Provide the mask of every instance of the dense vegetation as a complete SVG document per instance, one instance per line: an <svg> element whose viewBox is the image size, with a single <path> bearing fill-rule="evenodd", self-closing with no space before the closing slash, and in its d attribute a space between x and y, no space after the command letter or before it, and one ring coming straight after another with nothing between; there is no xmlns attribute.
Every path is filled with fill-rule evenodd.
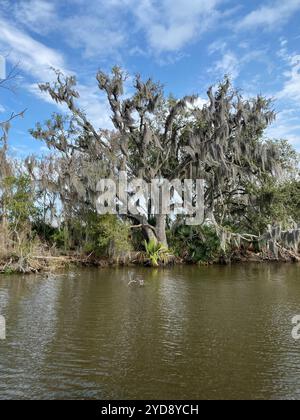
<svg viewBox="0 0 300 420"><path fill-rule="evenodd" d="M260 96L245 100L226 77L217 87L208 89L208 103L201 108L197 106L196 96L188 96L178 100L173 97L165 97L162 86L150 80L144 82L136 75L131 97L123 94L127 76L118 68L114 68L110 76L99 71L96 77L99 88L106 95L111 111L114 130L105 130L94 126L78 103L79 94L76 89L76 79L56 72L57 79L54 84L47 83L40 86L55 102L66 106L68 111L65 115L55 114L43 124L39 122L30 132L35 139L45 142L49 149L49 156L41 158L30 156L22 162L9 158L9 131L12 120L20 115L14 114L1 124L2 131L0 149L0 271L18 270L23 272L41 269L38 260L65 255L86 262L96 262L101 259L118 262L138 261L156 265L177 261L204 263L229 260L248 253L258 253L267 258L291 257L297 259L300 240L300 200L299 157L287 141L267 139L264 132L276 117L272 101ZM173 217L162 215L138 214L128 211L121 215L99 215L96 210L97 182L102 178L117 179L121 171L126 172L129 179L139 178L149 183L153 178L176 179L203 179L205 183L204 205L205 221L199 226L188 226L184 215Z"/></svg>

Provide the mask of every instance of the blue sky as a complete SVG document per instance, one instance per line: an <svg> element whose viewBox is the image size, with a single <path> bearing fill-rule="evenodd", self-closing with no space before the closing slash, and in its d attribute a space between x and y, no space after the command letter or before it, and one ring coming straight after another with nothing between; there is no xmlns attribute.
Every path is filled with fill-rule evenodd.
<svg viewBox="0 0 300 420"><path fill-rule="evenodd" d="M207 88L221 79L225 73L231 75L235 85L242 90L245 96L252 96L260 93L274 98L278 115L276 123L269 129L268 136L276 138L288 138L300 152L300 0L257 0L245 1L223 0L30 0L0 0L0 54L7 56L8 68L19 62L20 75L15 95L5 91L0 91L0 121L11 112L28 108L24 119L15 121L11 134L11 152L21 157L30 153L42 154L45 150L44 145L30 138L28 131L38 121L42 122L59 109L37 90L37 83L53 80L51 66L76 75L78 79L81 96L80 103L94 123L100 127L110 127L109 111L104 98L96 86L95 75L98 69L107 71L116 63L132 74L140 73L145 77L150 76L164 84L166 92L179 96L192 93L199 93L200 101L205 100Z"/></svg>

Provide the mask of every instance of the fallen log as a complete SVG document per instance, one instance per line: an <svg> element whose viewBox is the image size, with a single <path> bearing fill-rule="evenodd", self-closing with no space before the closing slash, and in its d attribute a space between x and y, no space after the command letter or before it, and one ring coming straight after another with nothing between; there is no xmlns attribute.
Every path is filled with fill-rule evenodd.
<svg viewBox="0 0 300 420"><path fill-rule="evenodd" d="M45 260L64 261L68 260L70 261L74 261L74 258L65 256L56 257L52 256L31 256L30 259Z"/></svg>

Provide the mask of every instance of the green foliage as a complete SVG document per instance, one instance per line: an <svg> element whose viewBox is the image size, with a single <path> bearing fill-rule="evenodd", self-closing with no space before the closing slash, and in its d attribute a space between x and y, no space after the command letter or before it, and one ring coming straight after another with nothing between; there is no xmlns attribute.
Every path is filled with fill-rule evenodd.
<svg viewBox="0 0 300 420"><path fill-rule="evenodd" d="M300 181L294 180L293 180L284 184L281 191L284 198L284 200L286 204L286 211L288 215L292 217L295 222L299 224L300 222Z"/></svg>
<svg viewBox="0 0 300 420"><path fill-rule="evenodd" d="M159 243L154 240L150 240L149 242L145 241L144 242L147 258L148 258L152 267L158 267L160 263L165 264L168 262L168 253L167 255L168 250L166 247Z"/></svg>
<svg viewBox="0 0 300 420"><path fill-rule="evenodd" d="M44 241L53 243L54 242L58 243L57 236L59 236L60 231L56 228L55 227L50 225L43 220L39 218L34 222L32 227L34 232Z"/></svg>
<svg viewBox="0 0 300 420"><path fill-rule="evenodd" d="M248 186L246 190L250 198L250 204L243 216L243 221L236 220L236 227L241 231L246 231L255 234L260 235L266 232L268 225L281 225L284 227L289 227L291 221L300 223L300 181L290 180L280 183L275 179L271 177L266 177L261 185L257 185L253 184Z"/></svg>
<svg viewBox="0 0 300 420"><path fill-rule="evenodd" d="M140 252L144 251L144 241L145 237L143 233L142 229L132 229L131 236L131 242L134 250Z"/></svg>
<svg viewBox="0 0 300 420"><path fill-rule="evenodd" d="M17 230L21 229L24 225L32 221L39 214L34 204L34 192L32 188L32 184L30 178L27 176L23 175L21 176L13 176L7 177L1 182L2 196L2 206L3 212L7 219L9 224L13 225L14 229Z"/></svg>
<svg viewBox="0 0 300 420"><path fill-rule="evenodd" d="M11 275L15 274L14 270L10 267L5 267L4 271L3 269L3 274L7 275Z"/></svg>
<svg viewBox="0 0 300 420"><path fill-rule="evenodd" d="M98 215L92 212L90 212L78 219L74 219L68 220L68 223L63 225L61 229L54 231L51 236L51 242L54 242L57 247L67 251L74 250L81 251L87 254L93 254L99 257L119 257L124 255L132 250L132 246L130 238L131 230L129 225L121 220L116 215Z"/></svg>
<svg viewBox="0 0 300 420"><path fill-rule="evenodd" d="M280 163L281 168L291 173L295 172L296 174L299 170L299 155L292 145L287 140L281 139L279 140L268 140L267 143L269 145L273 145L277 148L278 152L278 156L277 158L279 165Z"/></svg>
<svg viewBox="0 0 300 420"><path fill-rule="evenodd" d="M54 242L57 247L63 249L68 250L69 246L69 235L67 229L63 229L65 228L61 229L58 229L54 231L51 236L52 241Z"/></svg>
<svg viewBox="0 0 300 420"><path fill-rule="evenodd" d="M101 216L96 216L93 221L88 227L89 234L95 246L95 251L100 255L111 257L118 257L124 255L132 250L132 247L130 241L130 226L113 215L105 215Z"/></svg>
<svg viewBox="0 0 300 420"><path fill-rule="evenodd" d="M202 263L212 262L220 257L221 251L220 241L215 230L209 226L191 226L181 225L169 232L169 241L172 245L173 250L175 255L195 263Z"/></svg>

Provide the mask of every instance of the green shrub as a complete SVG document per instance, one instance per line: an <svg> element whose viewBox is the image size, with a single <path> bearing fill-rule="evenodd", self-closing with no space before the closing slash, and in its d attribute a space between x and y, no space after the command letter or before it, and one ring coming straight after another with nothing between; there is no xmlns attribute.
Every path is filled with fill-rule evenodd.
<svg viewBox="0 0 300 420"><path fill-rule="evenodd" d="M218 258L219 258L222 252L221 250L220 241L213 227L207 226L197 226L195 227L182 225L169 232L169 243L172 244L172 249L174 254L189 261L196 263L205 262L203 263L212 262Z"/></svg>
<svg viewBox="0 0 300 420"><path fill-rule="evenodd" d="M98 256L117 257L125 255L132 250L132 245L130 239L131 230L130 225L124 222L114 215L105 215L101 216L97 215L93 215L90 219L87 227L88 239L85 248L86 252L94 252Z"/></svg>
<svg viewBox="0 0 300 420"><path fill-rule="evenodd" d="M146 252L147 257L152 267L158 267L159 263L166 264L168 261L167 248L161 244L153 240L148 241L150 242L145 241L144 244Z"/></svg>
<svg viewBox="0 0 300 420"><path fill-rule="evenodd" d="M2 202L2 208L9 223L16 231L22 230L24 225L26 226L37 216L38 212L34 204L33 194L34 194L31 180L28 176L22 175L24 176L12 176L4 178L0 184L0 188L2 192L1 200Z"/></svg>

